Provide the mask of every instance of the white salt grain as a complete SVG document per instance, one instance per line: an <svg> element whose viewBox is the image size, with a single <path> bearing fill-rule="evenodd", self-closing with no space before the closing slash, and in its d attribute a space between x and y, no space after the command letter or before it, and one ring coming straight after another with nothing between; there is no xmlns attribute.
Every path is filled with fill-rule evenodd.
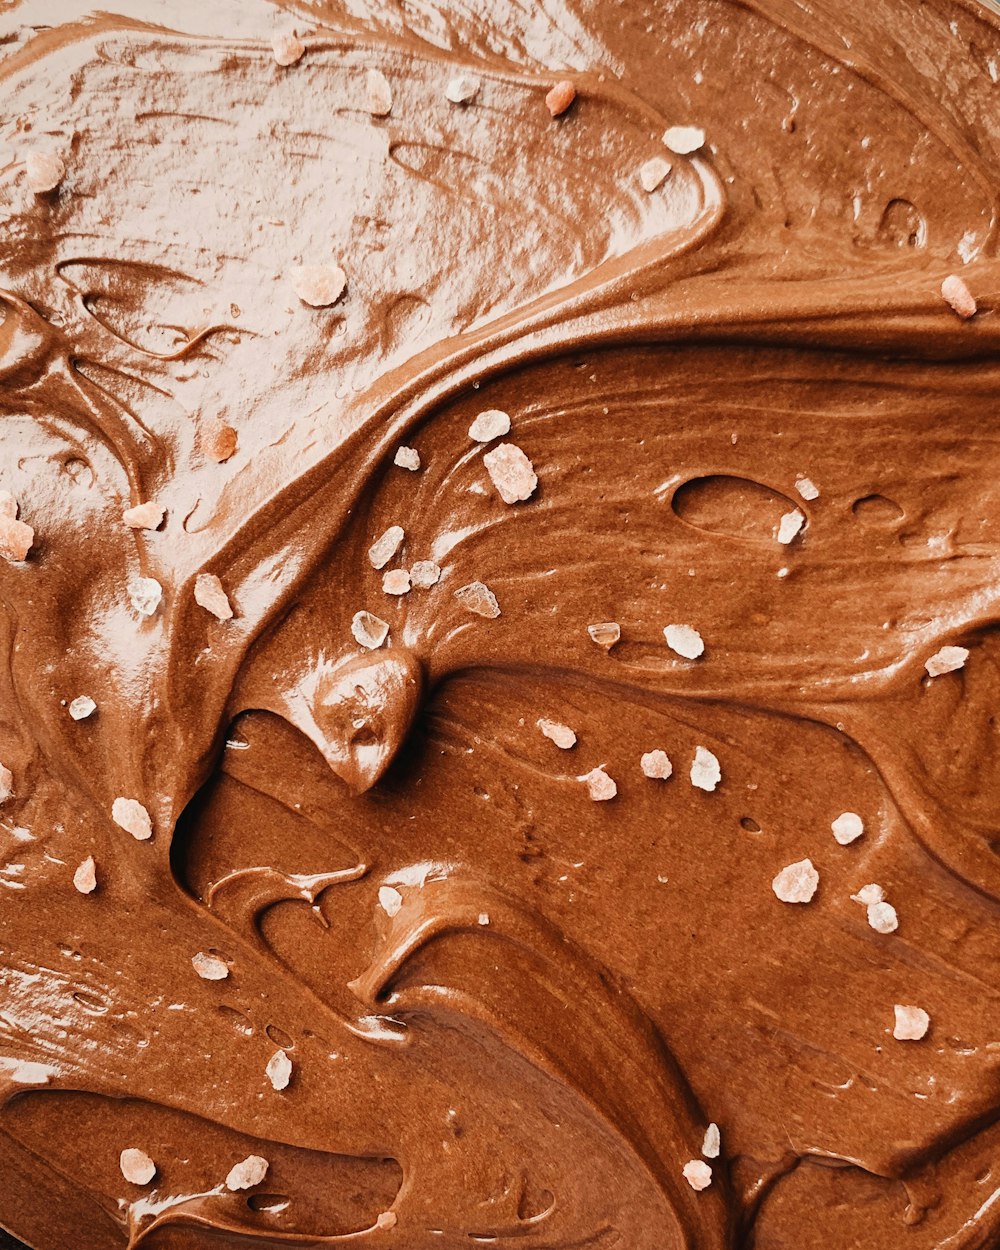
<svg viewBox="0 0 1000 1250"><path fill-rule="evenodd" d="M894 1020L893 1037L897 1040L921 1040L926 1034L929 1028L930 1018L928 1014L924 1009L910 1005L902 1005L896 1004L894 1008Z"/></svg>
<svg viewBox="0 0 1000 1250"><path fill-rule="evenodd" d="M469 437L478 442L489 442L496 438L504 436L510 431L511 423L509 415L501 410L490 409L479 413L469 428Z"/></svg>
<svg viewBox="0 0 1000 1250"><path fill-rule="evenodd" d="M701 746L697 746L694 759L690 769L690 779L693 786L708 792L714 792L721 780L721 769L717 757L709 750Z"/></svg>
<svg viewBox="0 0 1000 1250"><path fill-rule="evenodd" d="M662 630L668 646L677 654L687 659L696 659L704 653L704 642L699 632L689 625L683 624L669 624Z"/></svg>
<svg viewBox="0 0 1000 1250"><path fill-rule="evenodd" d="M945 646L940 649L926 661L925 666L926 671L931 678L962 669L969 655L969 649L958 646Z"/></svg>
<svg viewBox="0 0 1000 1250"><path fill-rule="evenodd" d="M392 525L371 545L368 551L368 556L373 568L380 570L390 561L397 552L404 539L404 530L398 525Z"/></svg>
<svg viewBox="0 0 1000 1250"><path fill-rule="evenodd" d="M643 773L648 779L667 780L672 775L672 764L665 752L659 749L655 749L642 755L640 761L640 766Z"/></svg>
<svg viewBox="0 0 1000 1250"><path fill-rule="evenodd" d="M856 812L844 812L831 823L831 829L836 841L841 845L847 845L861 837L864 831L864 825L862 819Z"/></svg>
<svg viewBox="0 0 1000 1250"><path fill-rule="evenodd" d="M810 902L816 891L819 881L819 875L809 858L789 865L784 868L773 878L772 889L779 900L786 903L801 904Z"/></svg>

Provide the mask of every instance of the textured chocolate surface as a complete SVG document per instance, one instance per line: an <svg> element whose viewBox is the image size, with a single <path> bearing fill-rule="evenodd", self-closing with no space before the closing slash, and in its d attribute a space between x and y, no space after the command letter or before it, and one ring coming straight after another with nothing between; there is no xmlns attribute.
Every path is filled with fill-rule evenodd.
<svg viewBox="0 0 1000 1250"><path fill-rule="evenodd" d="M0 1224L34 1250L359 1245L379 1250L513 1249L985 1250L1000 1243L1000 752L995 713L1000 686L1000 262L1000 14L978 0L703 0L284 4L130 0L96 17L83 2L0 5L0 491L0 806ZM721 1153L702 1157L708 1125L719 1125Z"/></svg>

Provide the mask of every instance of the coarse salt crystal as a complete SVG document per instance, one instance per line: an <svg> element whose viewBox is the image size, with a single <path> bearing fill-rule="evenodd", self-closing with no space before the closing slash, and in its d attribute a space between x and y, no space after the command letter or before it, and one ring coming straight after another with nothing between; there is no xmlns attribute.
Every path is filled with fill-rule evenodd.
<svg viewBox="0 0 1000 1250"><path fill-rule="evenodd" d="M147 810L141 803L134 799L122 797L116 797L112 806L112 818L117 825L133 836L136 840L145 841L152 837L152 824L150 816Z"/></svg>
<svg viewBox="0 0 1000 1250"><path fill-rule="evenodd" d="M382 580L382 587L384 592L388 594L398 596L408 593L411 588L411 577L409 571L405 569L394 569L385 571Z"/></svg>
<svg viewBox="0 0 1000 1250"><path fill-rule="evenodd" d="M927 1033L930 1021L929 1014L923 1009L917 1006L895 1004L894 1009L894 1018L893 1037L897 1040L921 1040Z"/></svg>
<svg viewBox="0 0 1000 1250"><path fill-rule="evenodd" d="M614 780L604 771L603 767L597 767L580 778L586 784L590 798L594 801L607 801L614 798L617 793L617 786Z"/></svg>
<svg viewBox="0 0 1000 1250"><path fill-rule="evenodd" d="M668 646L677 654L687 659L696 659L704 653L704 642L699 632L689 625L681 624L672 624L664 627L663 632Z"/></svg>
<svg viewBox="0 0 1000 1250"><path fill-rule="evenodd" d="M705 1189L711 1184L712 1178L711 1167L702 1160L691 1160L683 1166L682 1174L694 1191L701 1191Z"/></svg>
<svg viewBox="0 0 1000 1250"><path fill-rule="evenodd" d="M788 545L794 540L801 530L805 521L804 515L798 508L781 516L777 533L777 541L783 545Z"/></svg>
<svg viewBox="0 0 1000 1250"><path fill-rule="evenodd" d="M563 80L554 85L547 93L545 97L545 102L551 116L555 117L564 113L571 105L576 97L576 90L572 82Z"/></svg>
<svg viewBox="0 0 1000 1250"><path fill-rule="evenodd" d="M367 71L366 78L366 98L368 110L372 115L380 117L388 115L391 111L393 100L392 90L389 81L380 70L372 68Z"/></svg>
<svg viewBox="0 0 1000 1250"><path fill-rule="evenodd" d="M664 144L673 152L679 155L688 155L698 150L704 145L706 136L704 130L698 127L678 125L669 128L664 132L663 139Z"/></svg>
<svg viewBox="0 0 1000 1250"><path fill-rule="evenodd" d="M279 66L288 67L297 63L302 57L306 49L304 43L299 39L294 31L276 33L272 38L271 43L274 60Z"/></svg>
<svg viewBox="0 0 1000 1250"><path fill-rule="evenodd" d="M795 488L801 497L807 501L812 501L819 497L820 492L813 482L808 478L802 477L795 480Z"/></svg>
<svg viewBox="0 0 1000 1250"><path fill-rule="evenodd" d="M87 856L75 870L73 878L73 885L78 892L85 895L93 892L96 888L97 883L95 859L91 856Z"/></svg>
<svg viewBox="0 0 1000 1250"><path fill-rule="evenodd" d="M380 1212L376 1218L375 1225L381 1230L387 1230L393 1228L397 1223L398 1218L395 1212L390 1211Z"/></svg>
<svg viewBox="0 0 1000 1250"><path fill-rule="evenodd" d="M156 1166L152 1159L143 1151L137 1148L126 1148L120 1152L120 1169L123 1176L129 1183L137 1185L148 1185L156 1174Z"/></svg>
<svg viewBox="0 0 1000 1250"><path fill-rule="evenodd" d="M819 881L819 875L809 858L788 865L773 878L772 889L778 899L784 903L800 904L810 902L816 891Z"/></svg>
<svg viewBox="0 0 1000 1250"><path fill-rule="evenodd" d="M389 624L367 611L363 610L356 613L352 619L351 630L353 636L360 646L370 650L376 649L382 646L389 634Z"/></svg>
<svg viewBox="0 0 1000 1250"><path fill-rule="evenodd" d="M404 530L399 525L392 525L371 545L368 551L368 556L373 568L380 570L391 560L398 550L404 539Z"/></svg>
<svg viewBox="0 0 1000 1250"><path fill-rule="evenodd" d="M870 927L877 932L884 934L892 933L898 929L898 918L895 908L890 904L884 901L871 902L867 907L867 920Z"/></svg>
<svg viewBox="0 0 1000 1250"><path fill-rule="evenodd" d="M642 755L640 759L640 766L643 773L649 779L667 780L672 774L672 764L665 752L659 749L655 749Z"/></svg>
<svg viewBox="0 0 1000 1250"><path fill-rule="evenodd" d="M154 501L149 501L124 510L122 516L123 522L128 528L139 529L156 530L163 520L166 511L163 506Z"/></svg>
<svg viewBox="0 0 1000 1250"><path fill-rule="evenodd" d="M393 463L397 466L412 472L419 470L421 463L419 452L414 448L406 446L400 446L395 453Z"/></svg>
<svg viewBox="0 0 1000 1250"><path fill-rule="evenodd" d="M471 102L478 93L480 85L479 80L469 75L461 74L449 79L445 89L445 94L448 101L454 104L466 104Z"/></svg>
<svg viewBox="0 0 1000 1250"><path fill-rule="evenodd" d="M478 915L478 924L483 927L489 926L490 922L490 918L488 913L483 912Z"/></svg>
<svg viewBox="0 0 1000 1250"><path fill-rule="evenodd" d="M31 526L9 515L0 515L0 556L12 563L24 561L34 542L34 531Z"/></svg>
<svg viewBox="0 0 1000 1250"><path fill-rule="evenodd" d="M836 841L841 845L849 845L864 833L864 825L861 817L857 813L848 811L841 814L831 823L831 829Z"/></svg>
<svg viewBox="0 0 1000 1250"><path fill-rule="evenodd" d="M378 901L383 911L391 918L397 915L403 905L403 898L401 893L393 887L388 885L382 885L378 891Z"/></svg>
<svg viewBox="0 0 1000 1250"><path fill-rule="evenodd" d="M469 437L478 442L489 442L496 438L506 435L511 430L511 421L509 416L504 410L490 409L479 413L473 421L469 428Z"/></svg>
<svg viewBox="0 0 1000 1250"><path fill-rule="evenodd" d="M705 791L711 792L716 789L721 780L721 768L717 757L709 750L701 746L697 746L694 758L690 770L690 778L692 785Z"/></svg>
<svg viewBox="0 0 1000 1250"><path fill-rule="evenodd" d="M639 174L640 183L644 191L651 194L663 183L672 170L672 165L670 161L660 156L656 156L647 161L640 167Z"/></svg>
<svg viewBox="0 0 1000 1250"><path fill-rule="evenodd" d="M944 646L928 659L925 664L926 671L931 678L962 669L969 655L969 649L958 646Z"/></svg>
<svg viewBox="0 0 1000 1250"><path fill-rule="evenodd" d="M566 725L543 718L536 722L543 735L561 749L571 749L576 743L577 737L574 731Z"/></svg>
<svg viewBox="0 0 1000 1250"><path fill-rule="evenodd" d="M412 586L419 589L428 589L437 584L441 576L441 569L433 560L415 561L410 570L410 575Z"/></svg>
<svg viewBox="0 0 1000 1250"><path fill-rule="evenodd" d="M266 1065L265 1072L274 1090L279 1091L287 1088L291 1078L293 1067L291 1060L285 1051L279 1049L271 1057Z"/></svg>
<svg viewBox="0 0 1000 1250"><path fill-rule="evenodd" d="M197 604L221 621L230 620L234 614L232 606L220 579L217 575L209 573L201 573L196 577L194 589L194 598Z"/></svg>
<svg viewBox="0 0 1000 1250"><path fill-rule="evenodd" d="M292 268L292 284L296 294L302 302L312 307L328 307L337 302L344 293L347 281L345 272L339 265L305 265Z"/></svg>
<svg viewBox="0 0 1000 1250"><path fill-rule="evenodd" d="M13 775L10 769L0 763L0 803L6 802L13 794Z"/></svg>
<svg viewBox="0 0 1000 1250"><path fill-rule="evenodd" d="M587 630L589 636L594 643L606 650L610 650L621 638L621 628L617 622L601 622L588 625Z"/></svg>
<svg viewBox="0 0 1000 1250"><path fill-rule="evenodd" d="M501 610L494 594L485 584L479 581L474 581L455 591L455 598L470 612L488 619L495 619L501 615Z"/></svg>
<svg viewBox="0 0 1000 1250"><path fill-rule="evenodd" d="M29 152L25 162L25 170L27 185L34 194L42 194L54 190L62 181L65 176L65 162L53 152Z"/></svg>
<svg viewBox="0 0 1000 1250"><path fill-rule="evenodd" d="M231 1169L226 1178L226 1187L232 1191L237 1191L252 1188L261 1183L266 1176L269 1166L268 1161L258 1155L250 1155Z"/></svg>
<svg viewBox="0 0 1000 1250"><path fill-rule="evenodd" d="M90 696L82 695L73 699L68 706L68 711L70 716L74 721L78 721L86 719L92 715L97 707L96 703Z"/></svg>
<svg viewBox="0 0 1000 1250"><path fill-rule="evenodd" d="M716 1123L712 1122L708 1126L705 1133L702 1148L702 1155L707 1158L717 1158L721 1150L721 1135L719 1127Z"/></svg>
<svg viewBox="0 0 1000 1250"><path fill-rule="evenodd" d="M144 617L152 616L157 611L162 599L162 588L159 582L152 578L140 577L133 577L129 582L127 589L130 603L139 616Z"/></svg>
<svg viewBox="0 0 1000 1250"><path fill-rule="evenodd" d="M512 504L529 499L537 487L538 480L530 460L520 447L509 443L501 443L483 456L483 462L496 489L505 503Z"/></svg>
<svg viewBox="0 0 1000 1250"><path fill-rule="evenodd" d="M955 274L950 274L941 283L941 294L956 314L963 319L969 319L977 313L977 303L968 286L962 278Z"/></svg>
<svg viewBox="0 0 1000 1250"><path fill-rule="evenodd" d="M856 894L851 896L852 900L857 902L862 905L869 906L881 902L885 897L883 888L879 885L875 883L865 884Z"/></svg>
<svg viewBox="0 0 1000 1250"><path fill-rule="evenodd" d="M199 952L192 957L191 964L199 978L209 981L219 981L227 979L229 975L229 968L226 962L220 957L209 953Z"/></svg>

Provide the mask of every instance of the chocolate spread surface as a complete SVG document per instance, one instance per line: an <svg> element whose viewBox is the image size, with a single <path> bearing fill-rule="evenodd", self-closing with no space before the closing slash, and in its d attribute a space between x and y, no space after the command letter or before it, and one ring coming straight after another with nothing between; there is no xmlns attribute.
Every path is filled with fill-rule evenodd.
<svg viewBox="0 0 1000 1250"><path fill-rule="evenodd" d="M29 0L0 6L0 1223L33 1250L359 1245L374 1250L660 1250L981 1249L1000 1245L1000 316L1000 14L983 0L771 0L338 2L127 0L100 14L86 3Z"/></svg>

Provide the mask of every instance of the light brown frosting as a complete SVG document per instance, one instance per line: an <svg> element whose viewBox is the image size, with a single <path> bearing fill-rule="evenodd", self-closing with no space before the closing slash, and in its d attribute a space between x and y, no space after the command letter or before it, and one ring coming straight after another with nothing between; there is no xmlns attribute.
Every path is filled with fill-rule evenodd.
<svg viewBox="0 0 1000 1250"><path fill-rule="evenodd" d="M96 17L80 5L28 0L0 11L0 490L0 764L0 1062L0 1224L34 1250L344 1245L383 1249L984 1250L1000 1240L1000 900L998 295L1000 14L983 0L670 0L662 5L492 0L289 4L132 0ZM491 409L509 415L510 431L479 443L468 429Z"/></svg>

